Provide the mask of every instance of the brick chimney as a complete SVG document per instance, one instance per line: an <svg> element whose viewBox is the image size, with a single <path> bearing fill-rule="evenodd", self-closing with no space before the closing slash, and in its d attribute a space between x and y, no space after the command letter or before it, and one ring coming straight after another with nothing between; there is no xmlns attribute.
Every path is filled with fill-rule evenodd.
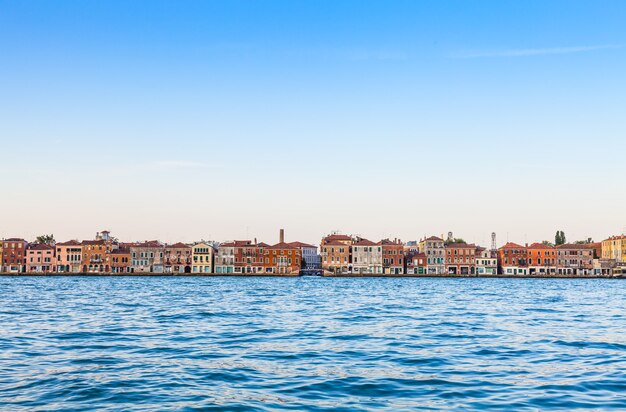
<svg viewBox="0 0 626 412"><path fill-rule="evenodd" d="M284 229L280 229L279 236L279 243L284 243Z"/></svg>

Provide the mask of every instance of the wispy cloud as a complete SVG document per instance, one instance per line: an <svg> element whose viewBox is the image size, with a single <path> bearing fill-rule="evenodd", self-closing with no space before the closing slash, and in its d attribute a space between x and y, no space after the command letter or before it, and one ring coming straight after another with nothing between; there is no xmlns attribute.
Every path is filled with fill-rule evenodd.
<svg viewBox="0 0 626 412"><path fill-rule="evenodd" d="M461 51L450 54L451 58L463 59L480 58L516 57L526 57L552 55L558 55L578 53L609 49L619 49L623 47L622 45L593 45L589 46L556 47L548 48L509 49L491 50L483 50Z"/></svg>
<svg viewBox="0 0 626 412"><path fill-rule="evenodd" d="M110 173L117 176L127 176L136 174L151 173L174 173L178 172L183 173L198 170L219 167L217 164L212 164L201 162L178 159L165 159L147 162L137 163L128 162L113 164L109 172Z"/></svg>
<svg viewBox="0 0 626 412"><path fill-rule="evenodd" d="M207 167L208 166L206 163L193 161L179 160L159 160L146 165L148 168L165 170L178 169L191 169Z"/></svg>

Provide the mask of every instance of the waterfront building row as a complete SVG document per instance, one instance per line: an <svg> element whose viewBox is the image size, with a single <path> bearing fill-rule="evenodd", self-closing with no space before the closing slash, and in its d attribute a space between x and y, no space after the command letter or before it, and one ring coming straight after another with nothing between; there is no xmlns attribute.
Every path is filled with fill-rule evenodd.
<svg viewBox="0 0 626 412"><path fill-rule="evenodd" d="M221 243L201 241L189 244L183 243L165 244L157 240L125 243L111 237L108 231L99 232L93 240L73 240L57 243L28 242L20 238L10 238L0 241L0 271L7 273L140 273L163 274L246 274L293 275L303 272L366 275L503 275L514 276L537 275L608 275L621 272L626 265L626 236L613 236L598 243L587 242L571 243L555 246L546 242L521 245L513 242L508 242L499 248L487 248L453 239L450 234L446 240L437 236L425 237L418 241L403 242L398 239L384 239L375 242L362 237L335 233L323 237L319 247L303 242L284 242L284 230L280 230L279 243L272 245L255 240L234 240Z"/></svg>
<svg viewBox="0 0 626 412"><path fill-rule="evenodd" d="M334 233L323 238L320 244L323 269L331 273L344 274L475 275L547 276L554 275L609 275L613 273L621 273L621 268L626 266L626 236L614 236L600 243L586 242L562 244L555 246L546 242L521 245L509 241L501 247L488 249L479 245L457 242L450 236L445 240L441 237L435 236L425 237L419 241L410 241L404 244L396 239L392 241L387 239L375 242L360 237ZM404 266L389 268L389 256L394 256L396 262L404 262ZM392 244L398 246L397 255L389 255L384 249Z"/></svg>
<svg viewBox="0 0 626 412"><path fill-rule="evenodd" d="M0 241L0 273L119 273L180 274L243 274L247 273L264 274L297 274L302 270L319 270L322 263L315 246L301 242L284 242L284 233L281 229L279 244L271 245L253 240L240 240L222 243L200 241L191 244L177 243L168 245L156 240L150 241L124 243L111 238L109 231L99 232L93 240L73 240L51 244L34 242L30 243L21 238L10 238Z"/></svg>

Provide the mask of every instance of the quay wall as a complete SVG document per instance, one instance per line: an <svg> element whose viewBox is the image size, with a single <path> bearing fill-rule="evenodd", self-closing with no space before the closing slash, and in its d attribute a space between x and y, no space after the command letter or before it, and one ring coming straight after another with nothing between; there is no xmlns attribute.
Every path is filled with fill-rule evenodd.
<svg viewBox="0 0 626 412"><path fill-rule="evenodd" d="M289 278L300 277L300 274L274 274L252 273L239 274L235 273L154 273L149 272L141 273L137 272L131 273L63 273L59 272L37 273L20 273L0 272L0 276L5 276L20 277L29 276L42 277L47 276L52 277L56 276L61 277L156 277L264 277ZM426 275L414 274L385 275L381 274L325 274L317 277L338 278L448 278L513 278L517 279L532 278L559 279L626 279L625 275L560 275L556 274L548 275L540 275L536 274L520 276L521 275L464 275L442 274L430 274Z"/></svg>

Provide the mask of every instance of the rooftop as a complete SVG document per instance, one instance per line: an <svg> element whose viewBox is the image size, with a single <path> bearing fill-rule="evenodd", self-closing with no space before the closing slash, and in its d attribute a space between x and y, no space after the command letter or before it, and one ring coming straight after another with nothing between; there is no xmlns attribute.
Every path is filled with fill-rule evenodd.
<svg viewBox="0 0 626 412"><path fill-rule="evenodd" d="M297 249L297 247L285 242L281 242L271 246L267 246L271 249Z"/></svg>
<svg viewBox="0 0 626 412"><path fill-rule="evenodd" d="M55 247L46 244L40 243L36 243L38 244L30 244L28 248L30 250L53 250L54 248Z"/></svg>
<svg viewBox="0 0 626 412"><path fill-rule="evenodd" d="M297 241L293 242L290 242L291 245L295 247L301 248L304 247L316 248L318 247L310 244L309 244Z"/></svg>
<svg viewBox="0 0 626 412"><path fill-rule="evenodd" d="M76 240L70 240L70 241L59 243L56 244L56 246L81 246L81 243Z"/></svg>
<svg viewBox="0 0 626 412"><path fill-rule="evenodd" d="M377 244L367 239L361 239L359 240L352 245L356 246L376 246Z"/></svg>
<svg viewBox="0 0 626 412"><path fill-rule="evenodd" d="M184 248L187 249L191 247L185 243L179 242L172 245L166 246L166 248L171 249L180 249Z"/></svg>
<svg viewBox="0 0 626 412"><path fill-rule="evenodd" d="M507 242L506 244L499 248L500 249L526 249L526 247L515 243L513 242Z"/></svg>
<svg viewBox="0 0 626 412"><path fill-rule="evenodd" d="M534 243L529 246L528 245L528 249L554 249L554 246L535 242L537 243Z"/></svg>

